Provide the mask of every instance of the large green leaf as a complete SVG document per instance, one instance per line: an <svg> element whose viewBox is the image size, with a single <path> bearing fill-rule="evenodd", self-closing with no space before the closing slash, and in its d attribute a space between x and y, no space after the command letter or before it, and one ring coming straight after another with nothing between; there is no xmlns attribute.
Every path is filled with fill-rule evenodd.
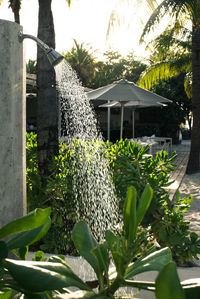
<svg viewBox="0 0 200 299"><path fill-rule="evenodd" d="M149 271L161 271L164 266L172 260L171 252L169 248L164 248L151 254L141 260L137 261L129 267L127 272L125 275L125 279L129 279L133 278L137 274Z"/></svg>
<svg viewBox="0 0 200 299"><path fill-rule="evenodd" d="M137 193L135 188L133 187L129 187L127 193L127 195L124 206L124 210L123 215L124 215L123 219L124 223L124 229L125 235L129 242L130 245L134 240L136 233L137 228L136 223L136 209Z"/></svg>
<svg viewBox="0 0 200 299"><path fill-rule="evenodd" d="M72 239L74 243L75 246L79 252L82 257L87 260L87 261L92 267L97 275L98 278L100 276L101 270L98 260L94 254L91 252L99 245L93 237L90 231L86 222L84 221L79 221L74 227L72 233Z"/></svg>
<svg viewBox="0 0 200 299"><path fill-rule="evenodd" d="M123 283L123 287L132 287L140 289L147 290L154 292L155 290L155 282L149 282L139 281L125 280Z"/></svg>
<svg viewBox="0 0 200 299"><path fill-rule="evenodd" d="M139 226L144 216L147 211L152 199L153 193L153 191L149 184L147 184L142 194L138 204L137 211L137 219L136 223L138 227Z"/></svg>
<svg viewBox="0 0 200 299"><path fill-rule="evenodd" d="M7 244L3 241L0 241L0 260L1 260L7 257L8 255L8 248Z"/></svg>
<svg viewBox="0 0 200 299"><path fill-rule="evenodd" d="M184 292L185 294L187 299L199 299L200 297L200 278L194 278L192 279L186 280L181 282L182 288L183 286Z"/></svg>
<svg viewBox="0 0 200 299"><path fill-rule="evenodd" d="M110 230L106 231L106 240L109 248L111 252L112 256L116 269L118 273L122 273L121 272L124 267L124 257L121 251L120 242L120 238L119 236L115 236Z"/></svg>
<svg viewBox="0 0 200 299"><path fill-rule="evenodd" d="M5 266L8 270L10 274L15 280L19 285L22 288L30 292L41 292L53 290L58 290L66 287L73 286L78 288L88 290L92 290L74 274L71 269L69 269L64 265L60 263L42 262L22 261L18 261L6 259Z"/></svg>
<svg viewBox="0 0 200 299"><path fill-rule="evenodd" d="M156 280L156 291L155 291L157 299L186 299L186 297L183 290L181 286L176 267L176 265L174 262L170 262L162 269L158 276Z"/></svg>
<svg viewBox="0 0 200 299"><path fill-rule="evenodd" d="M96 257L98 261L100 268L100 269L102 273L104 272L108 277L108 269L109 265L108 260L109 260L108 251L108 247L107 242L103 242L105 243L98 245L94 250L93 248L92 252Z"/></svg>
<svg viewBox="0 0 200 299"><path fill-rule="evenodd" d="M79 289L86 290L91 290L89 286L83 282L83 280L78 277L73 271L69 265L61 258L57 256L52 256L49 260L50 264L52 261L52 265L54 263L58 263L62 264L62 267L57 267L56 271L63 275L67 275L65 276L68 277L70 286L73 286L71 285L78 287ZM46 262L43 262L44 266L41 263L41 266L39 264L39 267L44 267L47 269L52 270L55 268L53 266L53 269L51 263L48 267L48 264L46 267ZM37 261L36 264L37 266Z"/></svg>
<svg viewBox="0 0 200 299"><path fill-rule="evenodd" d="M51 220L49 217L44 225L38 227L34 229L24 232L19 233L13 238L7 242L7 245L10 250L27 246L32 244L36 242L42 238L47 232L49 229L51 225Z"/></svg>
<svg viewBox="0 0 200 299"><path fill-rule="evenodd" d="M49 217L51 212L51 208L41 209L37 208L39 209L36 209L30 213L9 223L2 228L0 230L0 239L2 239L12 234L29 230L36 228L42 225L46 222Z"/></svg>

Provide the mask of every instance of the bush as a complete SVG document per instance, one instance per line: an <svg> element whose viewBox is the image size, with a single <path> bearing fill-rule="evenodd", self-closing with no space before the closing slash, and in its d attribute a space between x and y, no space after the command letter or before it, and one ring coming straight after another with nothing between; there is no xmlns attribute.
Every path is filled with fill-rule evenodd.
<svg viewBox="0 0 200 299"><path fill-rule="evenodd" d="M190 266L192 258L198 259L197 254L200 254L200 241L197 234L189 231L189 222L184 221L184 215L190 206L190 202L194 199L192 197L186 198L181 199L179 193L177 193L176 198L174 202L170 202L162 206L163 213L162 217L155 222L152 227L155 236L157 241L162 248L166 246L170 248L174 259L178 265L189 264Z"/></svg>
<svg viewBox="0 0 200 299"><path fill-rule="evenodd" d="M142 221L152 199L152 195L153 191L149 185L146 185L137 205L136 204L138 196L135 187L128 188L126 199L124 203L122 230L116 234L111 230L107 230L105 234L105 240L99 244L90 231L85 221L79 221L74 227L72 233L72 237L74 244L82 257L88 262L96 275L96 279L91 281L85 281L76 275L66 262L64 256L52 256L47 262L44 256L43 252L37 252L35 258L31 261L26 261L26 258L29 245L41 238L48 230L51 222L50 217L50 209L37 209L25 216L15 220L9 223L0 229L0 298L24 298L28 299L37 298L45 299L52 298L64 298L69 299L78 298L103 299L110 298L114 299L117 292L122 287L131 287L153 291L158 299L162 298L169 299L173 298L186 299L192 299L199 298L200 294L200 279L189 280L180 283L175 263L171 259L171 253L169 248L164 248L155 252L154 248L148 249L148 254L137 257L140 251L140 247L144 240L138 232L139 225ZM136 281L135 276L150 271L157 271L158 274L155 282L150 282ZM9 251L18 256L19 260L7 258Z"/></svg>
<svg viewBox="0 0 200 299"><path fill-rule="evenodd" d="M184 221L183 217L185 210L189 203L187 199L181 200L177 198L175 204L171 203L166 187L169 185L169 176L174 167L175 153L171 157L165 152L157 153L155 158L144 156L148 153L149 147L139 147L137 143L133 143L127 140L121 140L114 144L107 142L102 142L101 145L104 149L101 154L100 159L107 155L109 164L112 171L112 177L119 202L121 216L126 195L127 188L133 186L136 188L139 199L146 184L150 184L154 191L153 198L150 206L143 220L142 225L146 228L151 225L154 236L161 247L169 246L177 263L186 263L199 252L199 240L195 234L189 232L189 224ZM73 180L79 168L79 163L75 160L78 154L80 159L85 159L85 172L92 171L87 166L88 163L93 163L92 156L93 155L92 148L87 157L83 156L84 152L82 150L86 145L82 144L83 148L78 149L80 141L76 141L70 148L64 144L60 143L60 149L59 156L55 157L51 162L51 170L52 174L48 179L46 189L42 186L37 169L37 150L36 135L32 134L27 134L27 185L28 205L29 211L38 207L43 208L50 206L52 211L52 223L51 228L44 238L31 250L40 249L52 253L77 254L71 238L71 231L75 224L80 218L84 219L85 207L88 203L88 195L86 189L83 195L78 182L74 191ZM101 211L103 206L96 204ZM95 180L95 169L93 175L92 179ZM76 167L72 169L72 164L76 164ZM145 234L144 229L140 234ZM89 209L91 216L93 213ZM78 199L79 210L77 206ZM146 230L146 237L148 233Z"/></svg>
<svg viewBox="0 0 200 299"><path fill-rule="evenodd" d="M42 207L51 206L52 212L52 224L51 231L45 236L39 248L48 252L76 254L75 249L71 240L71 231L75 223L81 219L86 219L96 238L100 239L108 228L119 221L118 206L110 176L109 169L109 163L106 154L104 145L101 141L89 142L84 142L80 140L74 141L70 146L60 143L60 151L58 156L53 158L50 164L51 176L48 178L46 187L42 186L38 172L36 154L36 137L33 134L27 135L27 185L28 205L29 209L33 209L38 206ZM63 236L57 240L57 235Z"/></svg>
<svg viewBox="0 0 200 299"><path fill-rule="evenodd" d="M64 144L60 143L60 147L59 156L53 158L51 162L51 168L52 174L48 179L46 189L42 184L38 171L37 156L37 147L36 134L31 133L27 135L27 194L28 212L38 207L44 207L51 206L52 224L48 234L46 234L42 241L36 245L32 246L32 250L39 249L39 248L47 252L76 254L71 238L71 231L76 221L76 217L75 215L76 211L73 200L72 191L72 181L71 183L72 176L69 175L70 169L70 151ZM57 238L58 234L61 238Z"/></svg>
<svg viewBox="0 0 200 299"><path fill-rule="evenodd" d="M108 145L108 149L110 161L110 164L113 170L113 178L118 196L120 199L120 206L123 207L123 202L126 195L126 191L129 186L134 186L138 192L138 196L141 196L141 193L147 183L149 183L154 191L152 202L143 222L143 225L147 226L153 223L159 215L163 213L162 207L164 203L169 201L168 191L165 189L170 185L169 180L170 174L173 170L176 157L175 153L170 157L167 152L162 151L157 154L155 158L151 157L145 157L149 150L149 146L139 147L137 143L134 143L127 140L122 140L114 144Z"/></svg>

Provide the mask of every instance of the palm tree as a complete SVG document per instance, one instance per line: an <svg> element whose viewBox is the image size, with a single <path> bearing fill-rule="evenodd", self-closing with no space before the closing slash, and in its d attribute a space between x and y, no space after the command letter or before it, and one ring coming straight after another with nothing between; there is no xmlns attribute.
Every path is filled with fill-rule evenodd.
<svg viewBox="0 0 200 299"><path fill-rule="evenodd" d="M16 23L20 24L20 16L19 12L21 8L21 4L22 0L9 0L9 6L12 10L14 14L14 18Z"/></svg>
<svg viewBox="0 0 200 299"><path fill-rule="evenodd" d="M16 23L20 24L20 17L19 12L21 8L21 4L22 0L9 0L9 8L11 8L13 13L14 13L14 19ZM3 0L0 0L0 5L2 4Z"/></svg>
<svg viewBox="0 0 200 299"><path fill-rule="evenodd" d="M64 55L66 60L70 63L73 68L77 73L78 76L82 82L83 86L85 86L89 87L93 80L95 76L95 61L93 56L93 52L91 46L88 51L83 44L85 43L78 44L78 43L74 38L74 45L71 50L72 51L68 52Z"/></svg>
<svg viewBox="0 0 200 299"><path fill-rule="evenodd" d="M58 155L59 151L58 128L58 111L57 96L55 84L55 72L43 51L38 47L37 54L37 88L38 86L37 101L38 104L37 109L37 132L38 154L38 166L40 175L42 179L44 186L47 178L50 175L49 162L52 156ZM55 37L53 17L51 8L52 0L38 0L39 6L38 35L39 38L51 47L55 49ZM70 7L71 0L66 0Z"/></svg>
<svg viewBox="0 0 200 299"><path fill-rule="evenodd" d="M168 29L165 31L154 40L147 47L152 49L152 53L150 56L149 61L150 65L141 75L137 83L140 87L148 89L152 89L155 85L159 84L163 80L167 80L173 77L179 78L181 74L184 77L184 84L185 92L189 101L185 102L184 100L184 105L187 111L186 115L191 132L191 117L190 113L191 101L191 79L190 81L192 67L191 50L191 32L183 27L179 29L183 33L184 31L184 35L185 41L182 40L179 31L179 40L177 37L173 37L172 31ZM187 32L187 39L185 38ZM183 107L181 102L182 110Z"/></svg>
<svg viewBox="0 0 200 299"><path fill-rule="evenodd" d="M200 83L199 85L200 79L200 0L163 0L156 8L146 24L143 32L142 39L152 29L155 24L159 22L164 16L170 12L170 15L173 20L175 20L175 25L177 20L187 19L191 22L192 28L192 101L193 123L190 154L186 172L188 174L196 172L200 169ZM154 0L151 2L155 2Z"/></svg>

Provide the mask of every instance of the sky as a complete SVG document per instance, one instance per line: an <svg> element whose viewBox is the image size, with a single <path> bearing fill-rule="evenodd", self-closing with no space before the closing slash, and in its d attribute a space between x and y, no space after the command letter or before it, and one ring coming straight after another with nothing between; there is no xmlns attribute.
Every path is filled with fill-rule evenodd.
<svg viewBox="0 0 200 299"><path fill-rule="evenodd" d="M98 58L102 58L101 53L110 50L119 51L124 57L132 50L137 57L147 57L149 53L145 51L145 45L139 46L139 38L142 31L142 27L139 18L140 15L147 19L147 14L142 5L138 8L134 7L130 9L125 4L121 5L118 4L123 2L119 0L71 0L71 6L69 7L65 0L52 0L52 7L56 37L56 49L60 52L65 52L70 51L73 45L73 39L76 39L79 44L84 43L85 48L90 47L95 50L94 56ZM20 20L23 27L23 32L37 36L38 16L38 0L22 0L22 6L20 14L21 20ZM106 40L106 35L110 16L114 9L119 14L126 20L126 24L111 29L109 40ZM0 19L14 21L13 13L8 7L8 0L4 0L0 8ZM36 43L27 39L24 41L26 49L26 62L30 59L36 59Z"/></svg>

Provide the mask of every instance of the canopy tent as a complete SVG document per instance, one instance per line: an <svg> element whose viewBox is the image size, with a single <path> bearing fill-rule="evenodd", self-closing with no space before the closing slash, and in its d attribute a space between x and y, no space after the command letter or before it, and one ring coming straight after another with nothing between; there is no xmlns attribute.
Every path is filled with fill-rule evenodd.
<svg viewBox="0 0 200 299"><path fill-rule="evenodd" d="M108 134L109 132L110 121L109 116L109 109L116 107L121 107L121 115L120 136L120 140L123 136L123 129L124 107L128 107L133 109L133 139L134 137L134 124L135 126L134 113L136 108L155 107L161 107L167 104L173 102L163 97L158 95L147 90L139 87L135 83L122 79L106 86L101 87L95 90L88 92L87 93L88 98L92 100L103 100L108 102L104 104L98 106L101 107L108 107ZM108 136L109 138L109 133Z"/></svg>

